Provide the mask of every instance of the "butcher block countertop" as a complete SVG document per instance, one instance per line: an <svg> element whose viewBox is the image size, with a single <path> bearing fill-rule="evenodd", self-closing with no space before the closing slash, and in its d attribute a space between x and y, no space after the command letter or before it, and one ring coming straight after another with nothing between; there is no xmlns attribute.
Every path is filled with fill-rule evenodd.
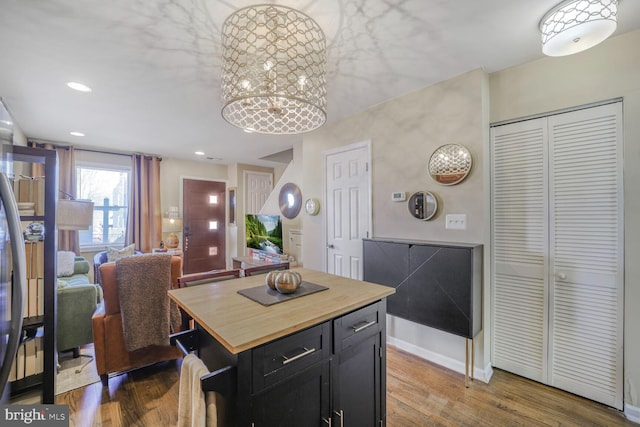
<svg viewBox="0 0 640 427"><path fill-rule="evenodd" d="M266 307L236 292L239 290L264 285L265 275L253 276L178 289L170 290L168 295L205 330L230 352L236 354L309 327L337 317L382 299L394 293L394 288L361 281L303 268L291 269L300 273L304 281L326 286L328 289Z"/></svg>

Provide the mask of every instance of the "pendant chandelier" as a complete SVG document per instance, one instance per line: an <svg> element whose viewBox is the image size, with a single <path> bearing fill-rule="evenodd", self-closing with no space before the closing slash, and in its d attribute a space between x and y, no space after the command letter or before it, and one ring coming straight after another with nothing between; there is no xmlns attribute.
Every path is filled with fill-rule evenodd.
<svg viewBox="0 0 640 427"><path fill-rule="evenodd" d="M248 132L271 134L295 134L312 131L326 122L326 43L324 33L318 24L307 15L289 7L269 4L246 7L235 12L226 19L222 28L222 83L223 117L227 122Z"/></svg>
<svg viewBox="0 0 640 427"><path fill-rule="evenodd" d="M543 53L550 56L563 56L577 53L590 48L605 40L615 31L617 24L617 0L566 0L556 6L547 13L540 22L540 30L542 35Z"/></svg>

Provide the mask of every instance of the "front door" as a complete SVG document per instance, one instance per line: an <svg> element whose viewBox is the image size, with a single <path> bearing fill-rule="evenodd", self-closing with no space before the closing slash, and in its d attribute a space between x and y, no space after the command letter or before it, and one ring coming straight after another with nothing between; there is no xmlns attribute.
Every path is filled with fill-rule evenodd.
<svg viewBox="0 0 640 427"><path fill-rule="evenodd" d="M226 206L226 186L225 182L188 179L183 179L184 249L183 272L186 274L226 268L226 222L225 218Z"/></svg>
<svg viewBox="0 0 640 427"><path fill-rule="evenodd" d="M370 158L370 147L368 142L342 147L338 150L333 150L325 154L327 223L327 272L342 276L361 280L363 276L362 257L362 239L370 236L371 210L369 158Z"/></svg>

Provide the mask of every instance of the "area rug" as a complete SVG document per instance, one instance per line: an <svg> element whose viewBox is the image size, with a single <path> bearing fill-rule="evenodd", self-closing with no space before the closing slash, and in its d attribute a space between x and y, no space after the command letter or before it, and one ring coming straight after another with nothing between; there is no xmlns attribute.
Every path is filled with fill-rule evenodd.
<svg viewBox="0 0 640 427"><path fill-rule="evenodd" d="M97 373L94 357L94 348L92 344L81 347L80 352L81 356L74 359L71 351L59 353L58 362L60 366L56 380L56 394L60 394L66 392L95 383L100 381L100 377Z"/></svg>

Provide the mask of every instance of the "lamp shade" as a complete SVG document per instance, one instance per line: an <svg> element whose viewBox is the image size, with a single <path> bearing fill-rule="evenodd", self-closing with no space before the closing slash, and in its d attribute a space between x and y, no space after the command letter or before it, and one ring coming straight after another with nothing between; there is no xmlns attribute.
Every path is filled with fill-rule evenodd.
<svg viewBox="0 0 640 427"><path fill-rule="evenodd" d="M166 218L166 217L162 219L162 231L166 233L174 232L182 232L182 219L178 218Z"/></svg>
<svg viewBox="0 0 640 427"><path fill-rule="evenodd" d="M617 12L618 0L568 0L559 4L547 13L540 22L540 29L542 37L543 53L550 56L564 56L580 52L590 48L600 43L606 39L617 29Z"/></svg>
<svg viewBox="0 0 640 427"><path fill-rule="evenodd" d="M282 5L264 4L244 8L235 12L226 19L222 28L223 61L222 68L223 119L245 131L269 134L295 134L314 130L326 122L326 41L322 29L312 18L294 9Z"/></svg>
<svg viewBox="0 0 640 427"><path fill-rule="evenodd" d="M86 230L92 225L93 219L93 211L94 203L86 200L76 200L60 199L58 201L57 224L57 228L60 230Z"/></svg>

